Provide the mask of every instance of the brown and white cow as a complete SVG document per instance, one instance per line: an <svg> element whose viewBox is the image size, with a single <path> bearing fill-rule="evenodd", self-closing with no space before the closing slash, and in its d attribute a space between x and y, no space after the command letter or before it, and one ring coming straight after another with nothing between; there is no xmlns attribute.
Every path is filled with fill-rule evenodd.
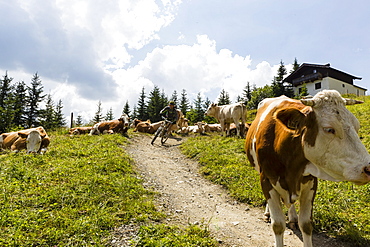
<svg viewBox="0 0 370 247"><path fill-rule="evenodd" d="M70 129L69 132L70 135L76 135L87 134L91 131L93 127L89 126L91 127L75 127Z"/></svg>
<svg viewBox="0 0 370 247"><path fill-rule="evenodd" d="M255 118L246 136L245 149L250 162L260 174L260 180L262 189L270 210L272 226L277 247L283 247L283 237L286 223L284 214L281 207L281 200L289 209L288 215L290 223L298 223L303 236L304 247L312 247L312 226L311 222L313 203L317 187L317 178L334 181L349 181L359 185L367 184L370 180L370 156L362 143L357 133L360 127L359 122L356 118L344 105L349 104L355 104L363 102L343 98L336 90L324 90L316 95L311 99L294 100L283 96L276 98L265 99L260 104ZM294 205L295 201L299 201L300 211L298 218Z"/></svg>
<svg viewBox="0 0 370 247"><path fill-rule="evenodd" d="M234 104L218 106L217 104L212 103L208 108L205 114L205 115L210 116L216 118L219 123L220 123L222 131L225 131L225 135L227 136L229 135L229 131L230 123L235 123L237 126L237 135L241 137L244 137L244 128L242 132L240 132L239 127L239 121L241 121L243 127L245 125L246 117L246 113L247 111L245 106L243 103L239 102L240 103L234 103Z"/></svg>
<svg viewBox="0 0 370 247"><path fill-rule="evenodd" d="M151 122L150 120L144 121L137 120L135 124L134 132L149 133Z"/></svg>
<svg viewBox="0 0 370 247"><path fill-rule="evenodd" d="M15 152L25 149L27 150L27 153L38 153L42 154L45 153L50 142L50 139L43 127L39 126L40 127L27 129L15 132L6 133L2 133L1 136L0 141L2 148L11 150Z"/></svg>
<svg viewBox="0 0 370 247"><path fill-rule="evenodd" d="M123 114L120 118L115 120L107 121L100 122L95 124L89 134L90 135L96 135L108 133L119 133L123 134L127 132L129 125L129 118L127 114Z"/></svg>

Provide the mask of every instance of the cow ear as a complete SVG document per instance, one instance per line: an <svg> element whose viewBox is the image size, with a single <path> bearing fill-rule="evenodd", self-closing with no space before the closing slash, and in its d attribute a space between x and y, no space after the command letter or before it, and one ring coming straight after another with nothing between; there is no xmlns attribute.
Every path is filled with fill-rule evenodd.
<svg viewBox="0 0 370 247"><path fill-rule="evenodd" d="M20 131L19 130L18 135L22 138L27 138L28 135L27 134Z"/></svg>
<svg viewBox="0 0 370 247"><path fill-rule="evenodd" d="M277 119L284 125L289 129L294 130L300 130L304 124L306 115L297 109L293 108L287 108L277 111L276 116Z"/></svg>

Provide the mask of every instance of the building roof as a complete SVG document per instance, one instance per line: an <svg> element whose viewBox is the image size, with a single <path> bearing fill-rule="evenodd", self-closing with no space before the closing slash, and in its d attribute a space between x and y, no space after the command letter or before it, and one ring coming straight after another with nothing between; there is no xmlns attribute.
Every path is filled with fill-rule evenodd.
<svg viewBox="0 0 370 247"><path fill-rule="evenodd" d="M361 80L362 78L348 74L348 73L338 70L334 68L330 67L330 63L323 65L315 64L303 63L299 68L284 79L284 83L285 82L291 83L294 87L305 83L310 82L321 79L327 77L331 77L353 85L353 80L356 79Z"/></svg>

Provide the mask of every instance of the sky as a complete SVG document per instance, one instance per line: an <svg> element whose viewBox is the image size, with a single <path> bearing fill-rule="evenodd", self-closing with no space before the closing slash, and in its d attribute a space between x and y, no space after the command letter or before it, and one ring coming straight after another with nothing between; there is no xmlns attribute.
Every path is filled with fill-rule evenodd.
<svg viewBox="0 0 370 247"><path fill-rule="evenodd" d="M215 103L221 90L225 90L234 102L248 83L260 87L270 85L282 60L289 72L295 57L301 63L325 64L330 63L332 67L363 79L354 81L355 85L370 89L370 1L364 0L341 1L331 0L322 1L280 0L108 0L0 0L0 74L1 78L7 73L15 82L22 81L29 85L34 74L38 73L46 94L51 94L55 103L62 99L64 113L68 121L71 112L82 117L86 123L93 118L100 100L104 116L111 107L116 118L120 116L126 101L133 110L143 88L147 96L156 85L170 97L175 90L179 95L185 89L191 104L198 93Z"/></svg>

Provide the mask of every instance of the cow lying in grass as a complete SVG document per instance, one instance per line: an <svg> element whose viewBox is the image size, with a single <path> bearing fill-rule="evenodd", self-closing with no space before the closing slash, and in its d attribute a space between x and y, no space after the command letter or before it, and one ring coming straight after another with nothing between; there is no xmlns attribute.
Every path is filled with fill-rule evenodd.
<svg viewBox="0 0 370 247"><path fill-rule="evenodd" d="M5 133L0 134L0 141L1 147L5 149L9 149L14 152L17 152L21 150L26 149L28 153L38 153L42 154L45 153L50 142L50 139L46 132L42 126L39 127L27 129L15 132Z"/></svg>

